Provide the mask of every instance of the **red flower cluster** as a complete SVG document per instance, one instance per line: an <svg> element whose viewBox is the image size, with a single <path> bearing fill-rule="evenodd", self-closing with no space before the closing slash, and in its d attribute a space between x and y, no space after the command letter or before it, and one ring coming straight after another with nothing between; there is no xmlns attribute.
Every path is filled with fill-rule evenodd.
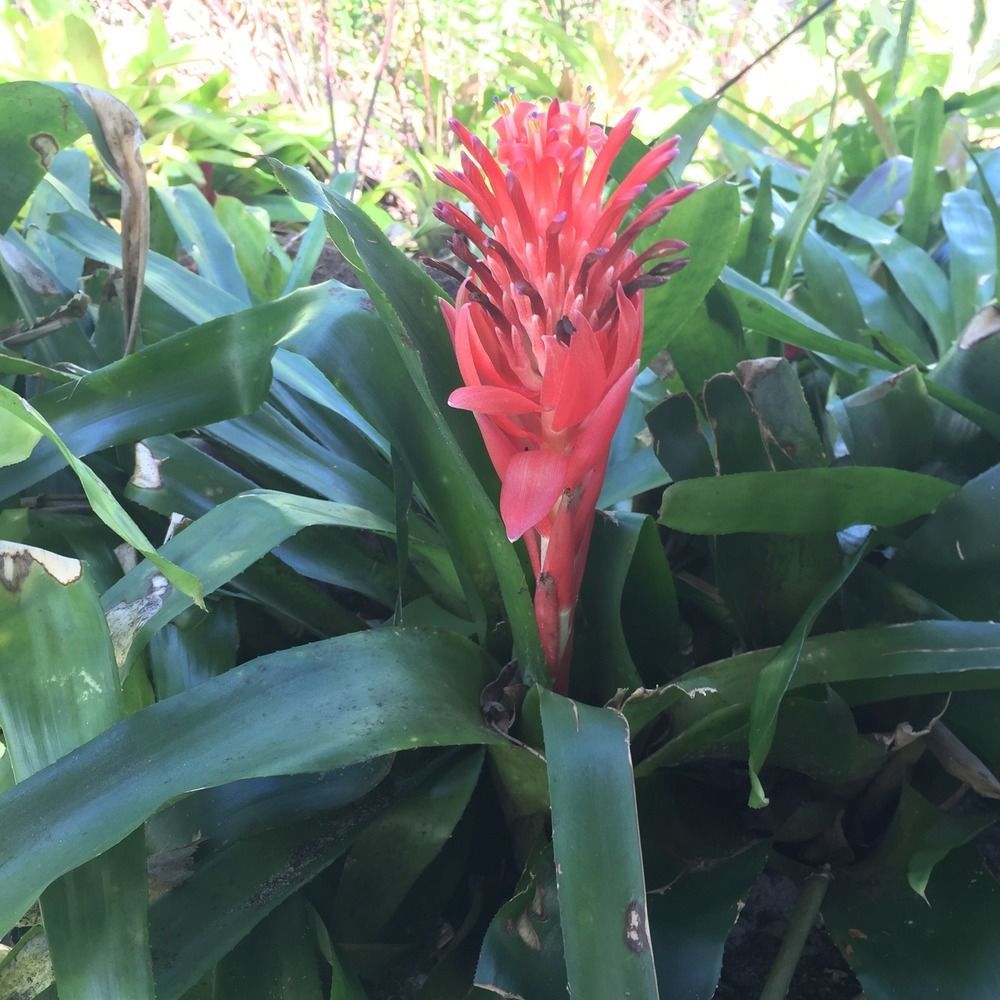
<svg viewBox="0 0 1000 1000"><path fill-rule="evenodd" d="M637 256L630 248L637 237L694 188L675 189L656 196L619 232L627 213L648 185L674 158L679 139L671 139L646 153L605 201L604 194L610 168L631 133L636 111L629 112L608 134L589 121L593 107L553 101L543 107L511 97L494 126L500 137L496 159L482 141L454 119L450 124L464 146L461 172L441 170L438 176L472 204L490 235L456 205L439 201L434 214L456 230L450 247L470 269L453 306L441 304L465 385L450 396L450 405L473 411L501 482L500 513L511 541L524 537L536 578L535 610L546 659L557 690L567 688L574 612L610 446L638 367L643 331L642 289L662 282L685 262L673 259L643 270L645 264L685 249L681 242L664 239Z"/></svg>

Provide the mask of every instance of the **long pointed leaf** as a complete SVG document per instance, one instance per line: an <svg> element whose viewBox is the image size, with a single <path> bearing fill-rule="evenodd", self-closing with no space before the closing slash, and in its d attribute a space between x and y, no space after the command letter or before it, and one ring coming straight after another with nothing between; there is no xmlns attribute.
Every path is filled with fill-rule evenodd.
<svg viewBox="0 0 1000 1000"><path fill-rule="evenodd" d="M323 771L413 747L503 742L481 719L478 695L494 669L481 651L467 641L446 633L385 629L328 640L265 656L126 718L95 739L0 796L0 927L6 932L50 882L117 843L168 802L195 789L250 777Z"/></svg>
<svg viewBox="0 0 1000 1000"><path fill-rule="evenodd" d="M123 705L113 652L94 585L80 562L32 547L1 542L0 551L0 649L0 721L17 780L21 782L97 735L122 718ZM52 884L42 895L42 913L56 977L63 1000L91 1000L95 997L124 996L152 1000L153 988L146 919L147 894L144 841L141 835L129 837L113 848Z"/></svg>
<svg viewBox="0 0 1000 1000"><path fill-rule="evenodd" d="M654 998L658 995L648 924L645 888L630 751L628 726L621 714L610 709L585 706L543 689L540 700L552 807L554 856L569 990L575 1000L607 1000L612 997Z"/></svg>

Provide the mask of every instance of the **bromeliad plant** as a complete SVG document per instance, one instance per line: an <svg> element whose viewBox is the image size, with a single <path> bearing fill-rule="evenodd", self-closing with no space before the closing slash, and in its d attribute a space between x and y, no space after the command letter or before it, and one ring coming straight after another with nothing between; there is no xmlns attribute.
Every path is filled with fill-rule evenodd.
<svg viewBox="0 0 1000 1000"><path fill-rule="evenodd" d="M535 578L534 609L547 664L556 690L568 690L574 615L611 443L639 368L643 324L642 289L664 283L684 262L673 261L642 271L648 262L683 251L684 242L662 239L637 256L630 247L643 231L659 222L693 187L659 193L626 227L622 222L651 179L662 173L674 158L679 136L644 154L605 203L605 186L615 159L630 135L636 112L629 113L609 133L591 123L594 106L552 101L543 109L512 94L494 126L500 137L498 159L457 120L451 126L465 148L461 174L443 170L439 177L467 198L493 235L488 236L456 205L439 201L434 214L457 230L450 246L469 270L454 303L441 303L465 386L450 394L449 405L473 411L501 483L500 511L510 542L524 537Z"/></svg>
<svg viewBox="0 0 1000 1000"><path fill-rule="evenodd" d="M990 95L927 94L895 113L852 124L842 151L875 150L890 128L898 148L873 170L839 158L836 138L785 150L702 101L651 152L629 135L631 118L604 135L591 111L516 102L501 117L496 161L471 133L461 171L444 174L472 206L444 208L464 284L453 304L426 272L391 246L369 216L301 170L269 165L292 197L318 210L296 259L259 273L270 247L234 204L213 205L183 185L162 195L166 218L195 270L150 252L133 353L125 353L118 267L121 241L91 210L89 165L70 145L86 130L107 155L116 145L80 91L29 83L0 88L0 996L161 1000L783 996L816 914L871 1000L926 996L929 983L959 998L992 996L1000 890L982 835L997 817L1000 386L995 310L1000 154L978 151L958 178L938 169L943 123L961 111L993 114ZM789 877L800 887L786 940L764 982L746 980L739 954L722 969L730 929L754 885ZM324 223L365 287L305 286ZM700 135L716 128L730 159L714 167L730 179L687 193L682 178ZM533 610L518 534L536 578Z"/></svg>

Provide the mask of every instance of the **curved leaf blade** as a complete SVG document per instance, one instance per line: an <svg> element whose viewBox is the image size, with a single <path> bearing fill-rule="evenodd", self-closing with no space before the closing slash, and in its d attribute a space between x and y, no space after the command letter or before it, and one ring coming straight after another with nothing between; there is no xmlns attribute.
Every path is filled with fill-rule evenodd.
<svg viewBox="0 0 1000 1000"><path fill-rule="evenodd" d="M195 789L245 778L329 770L412 747L500 743L504 739L484 724L479 711L479 692L495 669L483 653L468 641L446 633L383 629L327 640L265 656L128 717L77 750L0 796L0 928L9 929L50 882L117 843L167 802Z"/></svg>

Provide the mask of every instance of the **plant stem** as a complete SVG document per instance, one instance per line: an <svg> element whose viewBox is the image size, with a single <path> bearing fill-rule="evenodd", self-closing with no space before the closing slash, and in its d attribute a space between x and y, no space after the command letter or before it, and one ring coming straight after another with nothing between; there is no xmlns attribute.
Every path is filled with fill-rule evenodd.
<svg viewBox="0 0 1000 1000"><path fill-rule="evenodd" d="M809 933L815 923L821 905L831 880L829 872L812 873L802 885L789 918L789 923L777 955L772 965L760 995L760 1000L783 1000L787 993Z"/></svg>

